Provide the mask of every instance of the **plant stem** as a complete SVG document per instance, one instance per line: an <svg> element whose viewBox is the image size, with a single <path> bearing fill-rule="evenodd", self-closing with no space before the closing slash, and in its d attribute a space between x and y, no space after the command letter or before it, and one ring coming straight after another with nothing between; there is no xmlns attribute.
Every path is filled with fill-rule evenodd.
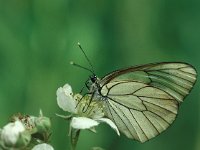
<svg viewBox="0 0 200 150"><path fill-rule="evenodd" d="M80 130L75 129L71 129L71 137L70 135L71 141L71 150L75 150L76 148L76 147L80 133Z"/></svg>

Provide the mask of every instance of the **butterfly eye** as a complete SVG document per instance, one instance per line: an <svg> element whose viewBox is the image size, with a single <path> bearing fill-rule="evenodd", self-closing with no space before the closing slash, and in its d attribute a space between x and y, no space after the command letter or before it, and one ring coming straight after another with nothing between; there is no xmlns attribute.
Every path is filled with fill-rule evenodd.
<svg viewBox="0 0 200 150"><path fill-rule="evenodd" d="M92 76L90 78L93 83L96 81L97 77L96 75Z"/></svg>

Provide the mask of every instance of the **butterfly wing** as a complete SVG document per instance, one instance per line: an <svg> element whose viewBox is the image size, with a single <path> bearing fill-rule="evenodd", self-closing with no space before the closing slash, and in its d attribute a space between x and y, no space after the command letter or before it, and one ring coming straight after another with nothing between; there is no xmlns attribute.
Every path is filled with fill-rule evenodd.
<svg viewBox="0 0 200 150"><path fill-rule="evenodd" d="M114 121L118 128L123 133L129 138L135 139L141 142L144 142L154 137L162 132L168 128L176 118L177 112L179 105L183 100L189 93L195 83L197 74L195 70L191 65L184 63L177 63L168 62L162 63L149 64L140 66L132 67L120 70L115 71L105 76L101 81L101 94L106 97L105 104L106 102L105 108L106 116Z"/></svg>

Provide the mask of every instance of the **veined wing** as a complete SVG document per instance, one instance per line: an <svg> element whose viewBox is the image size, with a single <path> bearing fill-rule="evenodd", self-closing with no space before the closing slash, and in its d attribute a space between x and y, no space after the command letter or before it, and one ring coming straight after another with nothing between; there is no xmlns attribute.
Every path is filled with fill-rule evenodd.
<svg viewBox="0 0 200 150"><path fill-rule="evenodd" d="M112 83L115 84L115 81L136 81L144 83L150 86L155 87L161 90L165 91L170 95L176 100L180 102L182 102L185 96L188 95L194 84L195 83L197 74L195 69L190 65L185 63L179 63L166 62L162 63L158 63L143 65L141 66L131 67L115 71L107 75L102 79L100 85L101 83L102 91L103 95L109 91L105 88L108 83Z"/></svg>
<svg viewBox="0 0 200 150"><path fill-rule="evenodd" d="M120 131L130 138L135 139L139 141L144 142L154 137L159 134L167 128L173 122L176 117L179 104L190 91L192 88L196 80L196 71L191 65L183 63L155 63L157 64L152 64L134 67L129 68L115 71L108 75L103 78L101 83L102 87L101 92L103 96L107 97L105 111L108 117L114 121L118 127Z"/></svg>

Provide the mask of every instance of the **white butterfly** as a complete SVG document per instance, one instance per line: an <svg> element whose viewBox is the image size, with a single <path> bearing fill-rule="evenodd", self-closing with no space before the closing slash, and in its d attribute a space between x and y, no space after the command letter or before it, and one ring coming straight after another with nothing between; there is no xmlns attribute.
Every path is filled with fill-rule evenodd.
<svg viewBox="0 0 200 150"><path fill-rule="evenodd" d="M123 133L129 138L144 142L158 135L169 127L176 118L178 111L179 106L186 96L188 95L195 83L197 74L196 70L190 65L186 63L178 62L162 62L160 63L155 63L138 66L129 67L127 68L114 71L108 74L101 79L97 78L93 71L90 70L93 74L89 79L86 85L87 85L89 92L88 94L91 94L91 100L95 99L103 101L105 108L104 110L107 117L111 119L117 126L119 130ZM75 65L80 67L80 65L74 64Z"/></svg>

